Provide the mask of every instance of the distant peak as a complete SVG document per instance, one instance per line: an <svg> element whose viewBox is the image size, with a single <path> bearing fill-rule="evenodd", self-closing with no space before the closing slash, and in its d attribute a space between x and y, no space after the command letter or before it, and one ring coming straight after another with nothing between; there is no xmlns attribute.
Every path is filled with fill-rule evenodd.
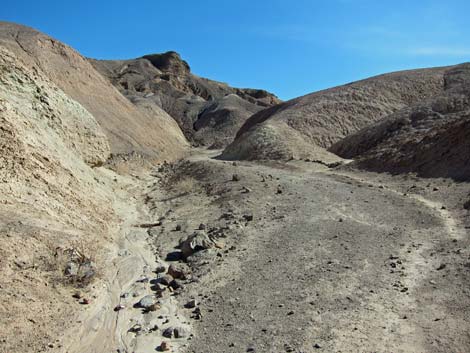
<svg viewBox="0 0 470 353"><path fill-rule="evenodd" d="M143 57L151 62L153 66L164 72L168 72L179 75L184 74L188 74L190 71L190 67L188 63L182 59L178 53L174 51L169 51L164 53L158 54L151 54L143 56Z"/></svg>

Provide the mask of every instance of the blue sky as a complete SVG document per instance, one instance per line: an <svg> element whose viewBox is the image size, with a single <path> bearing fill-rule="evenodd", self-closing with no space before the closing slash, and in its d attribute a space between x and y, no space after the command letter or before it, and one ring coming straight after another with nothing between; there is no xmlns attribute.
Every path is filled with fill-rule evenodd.
<svg viewBox="0 0 470 353"><path fill-rule="evenodd" d="M332 0L328 1L300 0L240 0L236 1L194 0L89 1L9 0L2 4L1 19L32 26L72 46L87 56L97 58L131 58L150 53L172 50L180 52L198 75L226 82L234 86L269 89L283 99L287 99L377 74L404 69L454 64L470 60L470 2L455 0L426 1Z"/></svg>

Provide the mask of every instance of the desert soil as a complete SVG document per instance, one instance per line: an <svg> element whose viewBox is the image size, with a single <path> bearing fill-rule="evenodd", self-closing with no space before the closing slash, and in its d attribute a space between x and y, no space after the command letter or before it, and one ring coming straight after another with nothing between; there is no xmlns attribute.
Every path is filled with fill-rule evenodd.
<svg viewBox="0 0 470 353"><path fill-rule="evenodd" d="M109 257L114 259L108 285L96 293L98 303L86 312L81 331L65 346L69 352L156 352L162 341L169 341L173 351L206 353L213 352L470 352L469 318L470 304L470 250L468 238L469 220L461 205L470 190L467 183L457 184L445 179L419 179L409 175L397 177L355 171L346 167L331 169L318 163L302 161L283 163L226 162L215 159L217 152L197 151L186 160L156 168L150 175L134 179L117 205L124 220L121 230L124 239ZM200 227L217 242L217 247L196 253L187 260L191 272L178 290L164 293L157 311L148 313L132 306L144 296L151 294L156 266L178 263L178 243ZM167 327L184 327L185 338L163 338L162 333ZM184 308L190 300L195 300L196 308ZM143 229L135 225L153 223L159 224ZM115 313L112 308L122 303L125 307ZM136 195L134 200L124 199L130 193ZM146 276L151 282L141 281Z"/></svg>

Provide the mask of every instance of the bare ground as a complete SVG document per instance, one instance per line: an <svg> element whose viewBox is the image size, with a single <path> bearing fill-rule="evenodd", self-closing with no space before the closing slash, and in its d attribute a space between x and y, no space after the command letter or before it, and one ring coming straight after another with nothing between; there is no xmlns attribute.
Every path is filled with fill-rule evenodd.
<svg viewBox="0 0 470 353"><path fill-rule="evenodd" d="M194 337L189 342L188 352L278 352L282 351L299 352L462 352L470 350L470 337L468 333L469 275L468 229L465 225L459 196L468 194L468 185L452 183L443 179L416 179L411 176L399 177L342 170L330 170L318 164L299 161L283 164L227 163L196 155L175 172L193 176L203 191L189 194L176 194L174 198L153 199L153 203L171 210L172 216L159 231L155 240L161 257L172 251L181 236L188 234L201 223L222 232L220 237L226 246L214 256L206 255L192 267L198 281L187 285L181 302L194 297L199 300L202 319L193 321ZM234 215L234 219L220 219L221 215L228 212ZM248 223L242 217L253 213L254 220ZM239 174L240 182L230 181L233 173ZM184 224L181 232L172 231L177 224Z"/></svg>
<svg viewBox="0 0 470 353"><path fill-rule="evenodd" d="M469 319L469 282L470 250L468 238L470 223L462 205L470 190L468 184L458 184L445 179L419 179L409 175L398 177L354 171L347 168L331 169L317 163L298 161L279 163L226 162L213 159L214 152L198 151L183 162L159 167L149 176L117 181L126 187L116 189L115 208L122 217L121 240L108 254L110 265L102 288L95 288L95 300L83 313L79 330L68 331L59 350L69 352L156 352L163 340L170 342L173 352L465 352L470 350ZM219 247L197 253L188 260L192 273L182 283L183 289L165 293L156 312L147 313L133 305L142 297L153 293L151 283L140 282L143 276L154 279L157 264L177 263L178 242L193 232L202 223L217 242ZM164 329L182 325L190 332L185 338L162 338ZM197 309L184 307L190 299L196 299ZM162 224L143 228L137 226L158 221ZM143 328L138 332L131 332L137 323ZM125 307L117 312L112 309L120 303ZM237 174L240 181L232 181L233 174Z"/></svg>

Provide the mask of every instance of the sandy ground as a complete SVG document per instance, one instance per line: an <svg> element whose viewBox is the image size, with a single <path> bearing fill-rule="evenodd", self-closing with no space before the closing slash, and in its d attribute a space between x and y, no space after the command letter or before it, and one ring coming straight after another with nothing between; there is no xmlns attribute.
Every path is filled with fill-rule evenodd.
<svg viewBox="0 0 470 353"><path fill-rule="evenodd" d="M411 176L393 177L382 174L363 173L346 168L330 169L317 163L293 161L286 164L274 163L226 162L213 159L215 152L198 151L186 161L157 168L150 175L119 180L125 187L117 190L115 208L123 219L119 232L121 239L108 254L109 263L103 287L95 288L95 301L81 314L79 330L67 333L62 352L156 352L163 340L168 341L173 352L430 352L470 352L469 318L470 296L469 285L470 250L468 238L468 215L461 206L470 189L467 184L457 184L447 180L418 179ZM134 306L143 296L155 294L152 284L159 276L154 272L158 265L177 264L178 243L199 228L202 223L219 246L198 253L187 260L191 272L176 292L165 291L155 312L147 312ZM188 334L181 338L163 338L162 334L167 327L184 327ZM196 308L185 308L189 300L196 300ZM238 175L239 181L232 181L233 173ZM120 311L112 310L118 305L124 305ZM159 224L143 228L139 224Z"/></svg>
<svg viewBox="0 0 470 353"><path fill-rule="evenodd" d="M87 296L95 299L81 314L77 321L80 325L67 332L60 351L69 352L135 352L155 352L163 340L170 342L173 349L178 349L182 340L163 339L162 332L167 327L176 325L189 326L174 297L157 298L151 284L158 276L155 271L158 265L168 266L156 256L153 247L149 243L146 225L151 222L147 208L143 202L146 188L154 179L135 175L131 177L119 177L115 193L114 208L122 220L116 232L118 241L106 254L109 267L103 270L103 281L93 287ZM135 305L145 296L153 296L160 306L157 311L149 312Z"/></svg>

